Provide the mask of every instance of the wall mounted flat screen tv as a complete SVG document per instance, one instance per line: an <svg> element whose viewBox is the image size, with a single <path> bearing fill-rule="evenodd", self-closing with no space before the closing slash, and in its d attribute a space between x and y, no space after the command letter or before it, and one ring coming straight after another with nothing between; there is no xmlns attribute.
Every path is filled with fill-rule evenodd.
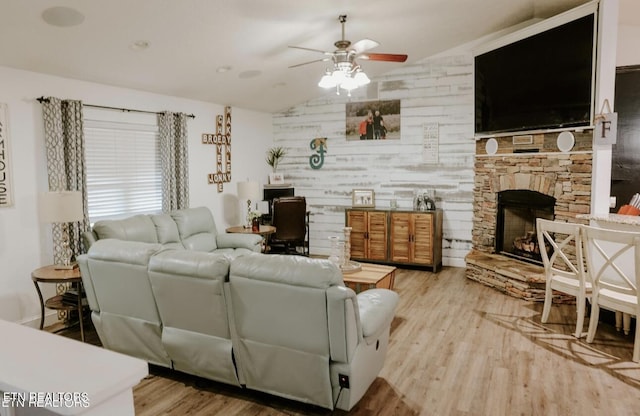
<svg viewBox="0 0 640 416"><path fill-rule="evenodd" d="M591 125L594 77L595 17L593 13L475 56L475 136L511 132L556 129Z"/></svg>

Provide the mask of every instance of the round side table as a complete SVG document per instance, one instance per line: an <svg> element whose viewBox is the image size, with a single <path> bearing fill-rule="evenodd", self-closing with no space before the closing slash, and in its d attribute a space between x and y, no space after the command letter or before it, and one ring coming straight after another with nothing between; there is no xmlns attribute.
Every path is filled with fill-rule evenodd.
<svg viewBox="0 0 640 416"><path fill-rule="evenodd" d="M274 226L266 225L260 225L259 231L252 231L252 228L246 228L243 226L235 226L227 228L225 232L232 233L255 234L260 234L258 235L266 236L275 233L276 229Z"/></svg>
<svg viewBox="0 0 640 416"><path fill-rule="evenodd" d="M84 343L83 313L82 294L82 283L81 274L79 268L64 270L56 269L56 265L49 265L35 270L30 274L33 281L39 297L41 309L41 314L40 329L43 329L44 321L44 313L45 307L49 309L71 311L77 309L81 335L81 339ZM78 283L78 296L76 304L63 302L63 295L57 295L50 298L45 301L40 290L39 283Z"/></svg>

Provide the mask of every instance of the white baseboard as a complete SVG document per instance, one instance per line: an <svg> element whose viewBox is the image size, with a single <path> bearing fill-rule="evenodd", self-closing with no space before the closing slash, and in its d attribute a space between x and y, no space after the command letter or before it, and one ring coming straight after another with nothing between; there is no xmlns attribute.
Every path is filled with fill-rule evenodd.
<svg viewBox="0 0 640 416"><path fill-rule="evenodd" d="M51 310L45 309L45 313L44 326L45 328L58 322L59 322L56 310ZM41 319L39 315L38 316L27 318L18 323L22 325L34 328L39 329Z"/></svg>
<svg viewBox="0 0 640 416"><path fill-rule="evenodd" d="M443 264L444 266L455 267L465 268L466 267L466 263L464 259L454 258L447 258L443 259Z"/></svg>

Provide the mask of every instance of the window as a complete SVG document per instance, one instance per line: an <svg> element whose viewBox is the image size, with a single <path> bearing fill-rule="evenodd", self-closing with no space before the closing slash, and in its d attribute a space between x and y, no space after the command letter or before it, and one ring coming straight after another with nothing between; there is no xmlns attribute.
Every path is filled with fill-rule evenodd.
<svg viewBox="0 0 640 416"><path fill-rule="evenodd" d="M88 210L89 219L92 223L99 220L119 218L137 214L162 212L162 184L157 117L155 114L123 113L84 107L84 116L85 149L86 163Z"/></svg>

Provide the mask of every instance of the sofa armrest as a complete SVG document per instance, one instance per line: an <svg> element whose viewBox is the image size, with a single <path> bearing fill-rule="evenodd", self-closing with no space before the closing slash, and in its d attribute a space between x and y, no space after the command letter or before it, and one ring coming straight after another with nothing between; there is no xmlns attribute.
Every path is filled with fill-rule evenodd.
<svg viewBox="0 0 640 416"><path fill-rule="evenodd" d="M91 230L87 230L89 231L85 231L81 234L84 246L85 252L87 252L93 244L97 241L98 241L98 237L96 233Z"/></svg>
<svg viewBox="0 0 640 416"><path fill-rule="evenodd" d="M100 310L95 291L88 264L88 254L81 254L76 259L80 269L83 286L89 306L91 311L99 312Z"/></svg>
<svg viewBox="0 0 640 416"><path fill-rule="evenodd" d="M366 342L376 339L382 333L387 330L393 318L398 301L398 295L391 290L385 289L369 289L358 294L357 297L362 334Z"/></svg>
<svg viewBox="0 0 640 416"><path fill-rule="evenodd" d="M91 249L87 252L89 263L93 260L122 264L142 266L146 269L152 255L162 250L161 244L133 241L121 240L109 238L110 239L101 239L92 245Z"/></svg>
<svg viewBox="0 0 640 416"><path fill-rule="evenodd" d="M332 361L349 363L353 356L359 342L363 340L357 305L357 298L355 293L352 289L342 286L332 286L327 291L327 309L329 328L330 355Z"/></svg>
<svg viewBox="0 0 640 416"><path fill-rule="evenodd" d="M261 248L262 236L255 234L226 233L225 233L221 233L216 236L216 240L217 248L245 248L255 252L260 252Z"/></svg>

